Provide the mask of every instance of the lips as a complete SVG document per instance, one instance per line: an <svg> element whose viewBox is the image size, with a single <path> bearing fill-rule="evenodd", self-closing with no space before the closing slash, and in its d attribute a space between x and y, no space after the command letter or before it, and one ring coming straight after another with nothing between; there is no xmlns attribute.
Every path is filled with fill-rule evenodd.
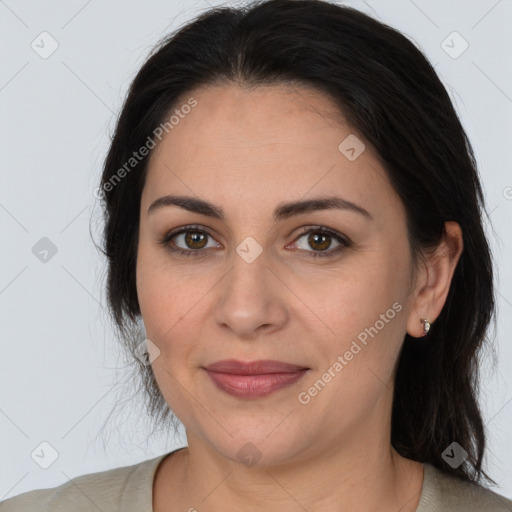
<svg viewBox="0 0 512 512"><path fill-rule="evenodd" d="M218 389L237 398L252 399L263 397L283 388L290 386L303 377L309 368L272 360L264 360L249 362L245 362L234 360L223 360L209 365L204 368L210 378Z"/></svg>
<svg viewBox="0 0 512 512"><path fill-rule="evenodd" d="M245 362L231 359L216 362L205 367L209 371L228 374L247 375L259 375L277 373L288 373L300 371L308 368L287 363L275 360L261 360L249 362Z"/></svg>

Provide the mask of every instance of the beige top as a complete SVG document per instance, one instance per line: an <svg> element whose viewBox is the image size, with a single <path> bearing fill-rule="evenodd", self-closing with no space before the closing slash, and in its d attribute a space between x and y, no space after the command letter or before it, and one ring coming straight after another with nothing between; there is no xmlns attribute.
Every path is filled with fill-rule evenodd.
<svg viewBox="0 0 512 512"><path fill-rule="evenodd" d="M92 511L113 512L153 512L152 503L152 491L154 475L158 465L169 453L132 465L80 476L55 488L44 489L29 491L0 502L0 512L88 512ZM442 471L424 462L424 481L418 506L415 512L512 512L512 501L489 490L474 486Z"/></svg>

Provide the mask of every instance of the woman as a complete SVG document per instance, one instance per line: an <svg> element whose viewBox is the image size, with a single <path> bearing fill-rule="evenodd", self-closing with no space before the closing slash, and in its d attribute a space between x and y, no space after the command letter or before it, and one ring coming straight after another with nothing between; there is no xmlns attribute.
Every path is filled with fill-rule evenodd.
<svg viewBox="0 0 512 512"><path fill-rule="evenodd" d="M479 209L485 205L473 152L443 85L421 52L400 33L355 10L321 1L269 0L241 8L219 8L207 12L164 41L143 66L130 87L105 164L100 188L105 206L105 253L108 259L108 300L119 334L139 367L148 396L148 411L158 424L175 425L177 417L186 428L188 446L135 465L83 476L54 489L32 491L3 502L2 510L65 510L140 511L295 510L463 511L512 511L512 502L484 487L485 432L477 400L477 358L495 309L492 263ZM141 319L145 325L145 342L129 334Z"/></svg>

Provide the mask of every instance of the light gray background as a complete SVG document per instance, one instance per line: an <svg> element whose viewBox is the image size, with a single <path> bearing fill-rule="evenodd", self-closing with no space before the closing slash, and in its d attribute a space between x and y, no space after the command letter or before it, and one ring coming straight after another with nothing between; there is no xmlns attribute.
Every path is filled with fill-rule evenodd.
<svg viewBox="0 0 512 512"><path fill-rule="evenodd" d="M187 2L165 1L76 0L64 2L0 0L0 47L3 51L0 72L0 167L1 171L0 208L1 233L0 296L2 355L0 362L0 500L34 489L56 486L78 475L133 464L186 444L185 438L174 440L161 437L147 441L136 406L129 408L131 389L121 387L127 374L104 309L103 275L106 265L92 243L88 225L99 244L100 207L94 196L113 125L129 84L155 42L166 33L213 5L208 1ZM512 323L511 268L505 263L512 261L511 231L512 197L511 153L512 79L510 51L512 47L512 1L372 0L346 2L404 32L423 49L446 84L476 152L494 228L489 234L498 268L497 368L493 372L490 357L484 361L482 404L490 441L486 468L499 485L498 492L512 498ZM42 469L30 456L42 442L48 442L58 451L58 459L47 469ZM56 51L44 60L30 45L45 30L59 43ZM57 253L43 264L31 250L42 237L48 237L57 248ZM104 440L96 436L119 397L127 398L127 404L108 426ZM470 46L456 58L465 43L452 32L457 31Z"/></svg>

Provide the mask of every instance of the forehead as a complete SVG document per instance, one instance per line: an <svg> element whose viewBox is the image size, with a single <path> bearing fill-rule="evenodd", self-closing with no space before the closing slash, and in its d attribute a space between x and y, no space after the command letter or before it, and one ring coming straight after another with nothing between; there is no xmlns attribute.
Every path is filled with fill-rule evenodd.
<svg viewBox="0 0 512 512"><path fill-rule="evenodd" d="M296 86L269 86L250 89L224 85L197 89L183 96L173 109L178 111L192 98L198 103L192 108L182 109L178 120L153 151L149 164L145 193L148 201L163 193L178 192L206 196L217 202L232 201L234 196L249 201L260 201L272 198L274 202L297 199L307 194L343 193L347 199L370 206L380 199L389 202L394 192L370 145L354 134L330 98L315 90ZM354 141L364 144L364 151L354 160L348 159L339 147L348 137L358 137Z"/></svg>
<svg viewBox="0 0 512 512"><path fill-rule="evenodd" d="M184 94L173 109L180 110L190 98L194 98L198 104L181 117L165 139L155 151L156 155L162 150L173 150L178 158L182 152L192 149L202 151L214 150L217 152L229 147L231 151L238 149L243 152L266 153L271 146L282 145L294 146L312 154L314 149L321 150L337 149L339 137L352 132L333 103L326 96L315 90L290 85L270 86L251 88L224 85L199 88L189 94ZM186 157L194 157L195 153L188 153ZM280 151L272 146L273 151Z"/></svg>

